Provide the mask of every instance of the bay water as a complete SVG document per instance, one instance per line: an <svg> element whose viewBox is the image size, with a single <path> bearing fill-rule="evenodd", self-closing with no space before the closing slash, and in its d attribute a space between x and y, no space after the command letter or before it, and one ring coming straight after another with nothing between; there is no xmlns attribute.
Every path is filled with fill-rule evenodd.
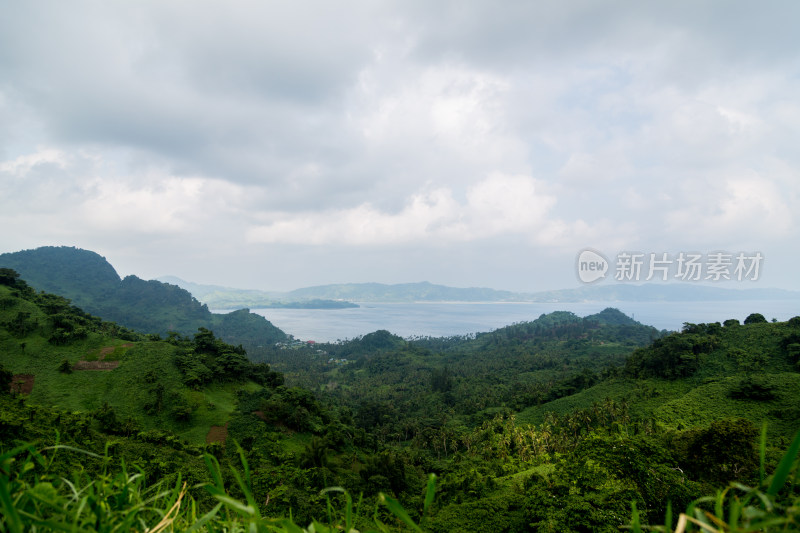
<svg viewBox="0 0 800 533"><path fill-rule="evenodd" d="M608 307L614 307L641 323L661 329L680 331L684 322L697 323L721 322L731 318L743 321L750 313L761 313L768 320L776 319L782 322L800 314L800 302L793 300L734 300L736 301L648 302L509 303L361 303L359 308L333 309L252 309L251 311L264 316L277 327L298 339L326 342L349 339L383 329L405 338L420 336L440 337L490 331L510 324L534 320L542 314L557 311L570 311L581 317L596 313Z"/></svg>

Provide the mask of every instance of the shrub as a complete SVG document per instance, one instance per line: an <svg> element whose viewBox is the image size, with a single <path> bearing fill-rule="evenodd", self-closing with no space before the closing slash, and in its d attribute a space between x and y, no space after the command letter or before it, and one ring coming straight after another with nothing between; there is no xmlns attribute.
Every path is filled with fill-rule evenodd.
<svg viewBox="0 0 800 533"><path fill-rule="evenodd" d="M742 379L729 393L730 398L745 400L766 401L775 399L775 387L757 378L749 376Z"/></svg>
<svg viewBox="0 0 800 533"><path fill-rule="evenodd" d="M73 366L68 359L63 359L60 364L58 368L58 371L62 373L69 374L73 372Z"/></svg>

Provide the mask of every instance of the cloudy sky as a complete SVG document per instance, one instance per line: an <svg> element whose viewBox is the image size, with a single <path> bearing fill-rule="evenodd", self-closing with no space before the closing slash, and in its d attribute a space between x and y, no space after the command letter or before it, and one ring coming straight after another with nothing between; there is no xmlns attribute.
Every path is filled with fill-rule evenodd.
<svg viewBox="0 0 800 533"><path fill-rule="evenodd" d="M623 250L676 254L682 251L762 252L764 258L759 282L735 285L800 289L800 39L797 35L800 5L797 1L551 1L379 2L151 1L0 2L0 226L0 253L55 244L97 250L121 272L147 278L170 274L195 282L279 290L324 283L373 281L391 283L427 280L450 285L532 290L578 286L574 261L579 250L590 246L611 257Z"/></svg>

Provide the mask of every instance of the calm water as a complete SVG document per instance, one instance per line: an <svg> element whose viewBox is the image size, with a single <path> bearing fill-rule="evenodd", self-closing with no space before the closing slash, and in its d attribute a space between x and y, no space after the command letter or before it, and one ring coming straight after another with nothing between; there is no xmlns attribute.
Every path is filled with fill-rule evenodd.
<svg viewBox="0 0 800 533"><path fill-rule="evenodd" d="M721 322L732 317L742 321L750 313L759 312L769 320L773 318L783 321L800 314L800 302L785 300L765 301L664 302L556 303L363 303L360 308L329 310L301 309L252 309L256 313L261 314L282 330L298 339L324 342L350 338L384 329L403 337L418 336L447 336L489 331L514 323L533 320L542 314L558 310L570 311L581 317L598 312L607 307L615 307L642 323L654 326L659 329L680 330L684 322L700 323Z"/></svg>

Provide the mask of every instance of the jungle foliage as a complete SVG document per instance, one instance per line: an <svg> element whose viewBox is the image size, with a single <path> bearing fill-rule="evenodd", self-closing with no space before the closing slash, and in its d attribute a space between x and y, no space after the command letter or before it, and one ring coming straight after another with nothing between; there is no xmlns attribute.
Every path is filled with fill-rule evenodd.
<svg viewBox="0 0 800 533"><path fill-rule="evenodd" d="M481 335L444 339L402 339L384 330L342 343L260 354L273 364L256 363L245 346L228 344L205 326L187 334L139 333L87 314L64 298L34 291L11 269L0 269L0 531L163 529L293 531L373 530L378 531L619 531L622 527L698 530L705 524L728 531L797 529L800 494L798 467L800 318L774 323L752 319L746 323L686 324L681 332L667 334L636 323L613 309L585 318L557 312ZM224 436L206 443L214 427Z"/></svg>

